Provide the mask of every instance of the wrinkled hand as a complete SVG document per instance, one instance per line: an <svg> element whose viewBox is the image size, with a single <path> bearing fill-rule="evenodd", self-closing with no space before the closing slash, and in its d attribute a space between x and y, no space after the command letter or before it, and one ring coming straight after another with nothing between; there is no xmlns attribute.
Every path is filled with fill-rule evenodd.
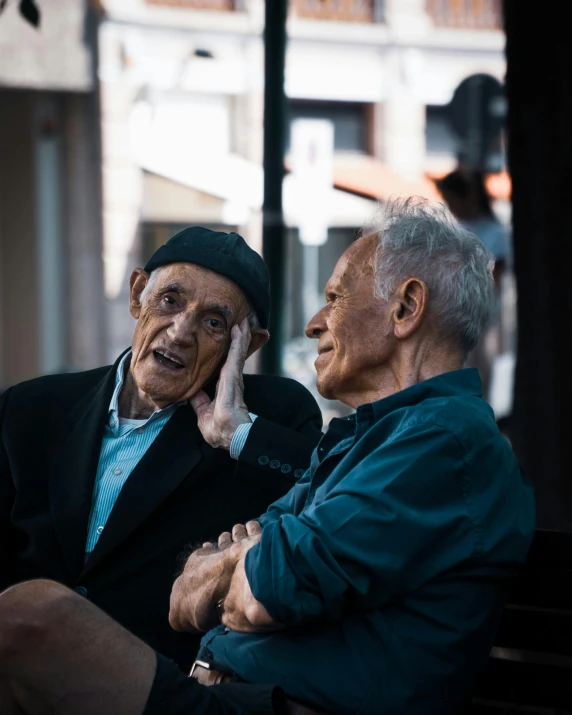
<svg viewBox="0 0 572 715"><path fill-rule="evenodd" d="M237 563L248 549L260 540L262 528L258 522L250 521L246 525L236 524L232 531L221 534L218 541L218 547L209 542L204 543L202 548L195 550L188 559L183 572L175 582L171 594L169 620L171 625L176 631L205 632L219 623L216 603L227 595Z"/></svg>
<svg viewBox="0 0 572 715"><path fill-rule="evenodd" d="M235 431L240 424L250 423L251 419L244 401L244 392L243 371L248 349L250 344L251 333L246 317L239 325L232 326L231 335L231 343L228 355L219 377L214 400L210 399L208 395L202 390L189 400L197 416L199 428L206 442L215 448L219 447L229 450Z"/></svg>
<svg viewBox="0 0 572 715"><path fill-rule="evenodd" d="M260 540L262 529L258 521L248 521L246 525L238 524L233 527L232 532L225 532L220 535L218 541L218 549L223 550L241 542L250 542L247 547L249 548Z"/></svg>

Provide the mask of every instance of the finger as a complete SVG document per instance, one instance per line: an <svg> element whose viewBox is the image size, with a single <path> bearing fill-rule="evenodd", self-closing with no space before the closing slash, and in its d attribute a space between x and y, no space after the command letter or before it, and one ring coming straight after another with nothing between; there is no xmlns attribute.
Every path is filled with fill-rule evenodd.
<svg viewBox="0 0 572 715"><path fill-rule="evenodd" d="M198 418L208 409L212 402L208 395L202 390L198 391L189 401Z"/></svg>
<svg viewBox="0 0 572 715"><path fill-rule="evenodd" d="M237 401L242 402L243 394L243 372L249 341L245 345L245 333L240 331L240 326L236 325L232 327L231 336L231 343L225 363L222 369L217 387L217 392L216 396L217 404L232 405Z"/></svg>
<svg viewBox="0 0 572 715"><path fill-rule="evenodd" d="M240 367L240 372L242 372L242 367L246 357L251 338L250 328L246 319L239 324L232 327L231 334L231 342L227 359L227 364L231 367Z"/></svg>
<svg viewBox="0 0 572 715"><path fill-rule="evenodd" d="M218 539L218 546L221 550L229 547L232 543L232 537L230 532L223 532Z"/></svg>
<svg viewBox="0 0 572 715"><path fill-rule="evenodd" d="M259 522L253 520L246 523L246 530L249 537L253 537L262 533L262 528Z"/></svg>
<svg viewBox="0 0 572 715"><path fill-rule="evenodd" d="M237 542L247 538L248 535L245 526L241 524L238 524L233 527L232 532L232 538L234 542Z"/></svg>

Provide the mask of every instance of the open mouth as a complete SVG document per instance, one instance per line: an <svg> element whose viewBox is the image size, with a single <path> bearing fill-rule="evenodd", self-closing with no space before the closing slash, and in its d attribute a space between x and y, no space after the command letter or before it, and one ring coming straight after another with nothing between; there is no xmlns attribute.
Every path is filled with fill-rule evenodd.
<svg viewBox="0 0 572 715"><path fill-rule="evenodd" d="M153 350L153 354L156 361L157 362L164 367L173 371L183 370L184 366L183 364L173 357L169 357L163 352L159 350Z"/></svg>

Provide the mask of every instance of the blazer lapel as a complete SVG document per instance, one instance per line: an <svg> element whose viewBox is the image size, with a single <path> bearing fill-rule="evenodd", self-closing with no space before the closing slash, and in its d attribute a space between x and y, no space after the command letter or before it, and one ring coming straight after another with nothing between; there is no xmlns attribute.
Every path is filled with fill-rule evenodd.
<svg viewBox="0 0 572 715"><path fill-rule="evenodd" d="M59 541L69 570L75 580L83 566L88 521L91 508L93 490L105 424L114 387L118 361L109 370L98 384L88 392L68 417L67 424L68 432L56 450L49 466L49 486L51 511Z"/></svg>
<svg viewBox="0 0 572 715"><path fill-rule="evenodd" d="M190 406L186 405L178 408L146 452L126 481L112 510L104 530L84 568L82 575L89 571L117 546L161 504L195 468L203 458L206 445L198 428L196 415ZM190 478L196 479L199 473L196 469Z"/></svg>

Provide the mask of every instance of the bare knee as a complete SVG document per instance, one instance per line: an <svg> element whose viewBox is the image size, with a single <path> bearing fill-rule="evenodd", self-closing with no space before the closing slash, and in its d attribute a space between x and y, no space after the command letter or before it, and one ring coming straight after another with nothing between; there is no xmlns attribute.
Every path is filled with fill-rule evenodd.
<svg viewBox="0 0 572 715"><path fill-rule="evenodd" d="M4 659L34 650L49 643L50 639L57 638L58 630L73 604L74 600L80 598L70 590L58 583L46 580L34 580L15 585L0 594L0 659Z"/></svg>

